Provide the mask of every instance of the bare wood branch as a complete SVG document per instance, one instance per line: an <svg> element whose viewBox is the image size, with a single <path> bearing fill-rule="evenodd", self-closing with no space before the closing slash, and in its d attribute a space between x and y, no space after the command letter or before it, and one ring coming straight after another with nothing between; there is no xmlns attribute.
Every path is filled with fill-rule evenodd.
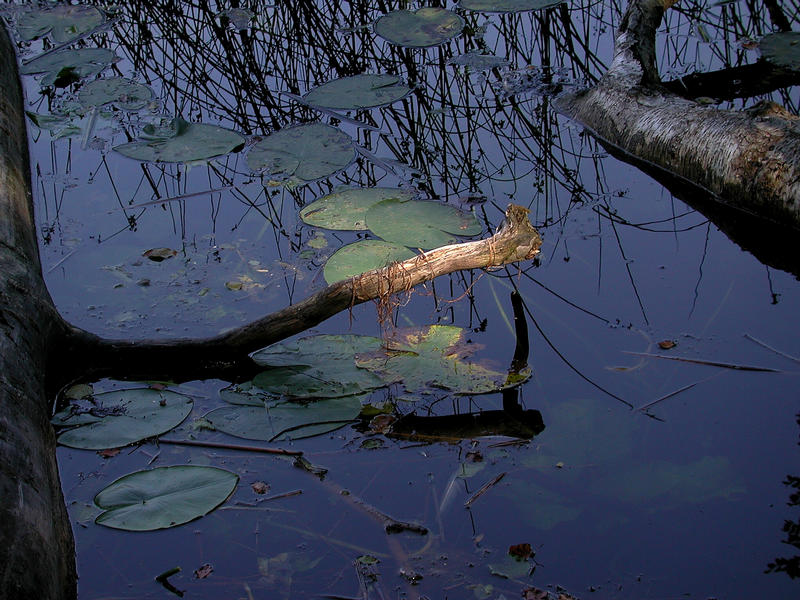
<svg viewBox="0 0 800 600"><path fill-rule="evenodd" d="M449 245L422 253L410 259L330 285L302 301L218 336L204 339L185 339L137 341L104 339L73 327L64 338L59 354L71 358L72 364L64 366L65 377L80 372L86 379L107 376L124 371L126 378L142 378L179 380L214 377L240 379L252 376L253 365L249 353L306 330L342 311L369 300L384 299L442 275L462 270L489 268L531 259L539 253L542 239L529 220L527 209L511 204L507 208L505 221L492 237L476 241Z"/></svg>

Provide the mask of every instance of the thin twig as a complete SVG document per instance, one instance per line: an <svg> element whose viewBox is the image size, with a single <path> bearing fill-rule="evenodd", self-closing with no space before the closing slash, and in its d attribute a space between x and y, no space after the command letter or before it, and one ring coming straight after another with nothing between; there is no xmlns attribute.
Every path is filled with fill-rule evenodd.
<svg viewBox="0 0 800 600"><path fill-rule="evenodd" d="M634 410L643 411L664 400L676 395L693 387L698 384L705 382L715 377L719 376L722 372L718 372L700 380L694 382L669 393Z"/></svg>
<svg viewBox="0 0 800 600"><path fill-rule="evenodd" d="M498 475L494 478L486 483L465 502L464 505L465 508L469 508L477 499L485 493L492 487L505 477L505 475L508 473L504 472Z"/></svg>
<svg viewBox="0 0 800 600"><path fill-rule="evenodd" d="M227 191L234 188L234 186L231 185L218 188L195 192L164 198L139 203L125 206L107 212L108 215L118 211L163 204L175 201L180 201L221 192Z"/></svg>
<svg viewBox="0 0 800 600"><path fill-rule="evenodd" d="M158 443L164 443L178 445L224 449L241 451L256 452L281 455L298 456L302 456L303 451L295 451L278 448L274 448L254 446L249 446L216 442L189 440L177 440L164 438L160 438Z"/></svg>
<svg viewBox="0 0 800 600"><path fill-rule="evenodd" d="M780 373L784 371L773 368L749 365L744 365L698 359L694 359L686 357L661 355L657 354L628 351L622 351L623 353L632 355L671 360L692 363L709 366L713 366L736 370L763 372L769 372Z"/></svg>
<svg viewBox="0 0 800 600"><path fill-rule="evenodd" d="M764 342L746 333L745 332L744 337L769 350L783 357L798 363L800 363L800 358L788 354L770 346Z"/></svg>

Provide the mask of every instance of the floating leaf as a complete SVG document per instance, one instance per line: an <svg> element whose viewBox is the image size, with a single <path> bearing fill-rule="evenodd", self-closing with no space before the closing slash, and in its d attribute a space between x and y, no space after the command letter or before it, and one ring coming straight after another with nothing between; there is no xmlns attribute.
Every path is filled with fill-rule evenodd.
<svg viewBox="0 0 800 600"><path fill-rule="evenodd" d="M291 439L300 439L318 435L338 429L357 418L361 409L361 396L347 396L308 402L286 401L272 401L261 407L242 405L225 406L209 412L205 417L218 430L233 436L251 440L276 441Z"/></svg>
<svg viewBox="0 0 800 600"><path fill-rule="evenodd" d="M463 331L460 327L435 325L426 329L399 331L379 351L360 354L355 361L358 366L373 371L389 382L398 382L403 384L408 392L423 391L432 388L442 389L461 394L475 394L493 392L506 387L507 374L489 370L476 363L464 360L473 350L463 344Z"/></svg>
<svg viewBox="0 0 800 600"><path fill-rule="evenodd" d="M553 7L563 3L566 0L461 0L459 7L467 10L486 13L512 13L539 10Z"/></svg>
<svg viewBox="0 0 800 600"><path fill-rule="evenodd" d="M95 80L82 87L78 94L78 102L87 107L100 107L108 104L112 104L121 109L130 111L139 110L145 106L152 100L153 94L152 90L147 86L123 77L114 77Z"/></svg>
<svg viewBox="0 0 800 600"><path fill-rule="evenodd" d="M159 248L153 248L146 251L141 255L155 262L161 262L177 255L177 251L176 250L164 247Z"/></svg>
<svg viewBox="0 0 800 600"><path fill-rule="evenodd" d="M471 51L466 53L456 56L448 60L448 64L466 67L478 71L487 70L504 66L509 64L507 60L493 55L482 54L478 51Z"/></svg>
<svg viewBox="0 0 800 600"><path fill-rule="evenodd" d="M29 118L39 129L52 131L57 129L67 123L67 117L63 115L54 115L34 113L30 111L26 111L26 114Z"/></svg>
<svg viewBox="0 0 800 600"><path fill-rule="evenodd" d="M458 242L454 235L465 236L473 236L481 233L482 227L472 213L463 211L451 206L429 201L414 201L386 200L372 206L366 213L367 226L376 235L386 240L414 248L429 249Z"/></svg>
<svg viewBox="0 0 800 600"><path fill-rule="evenodd" d="M117 60L117 56L113 51L103 48L82 48L77 50L69 49L40 56L22 64L19 71L23 74L35 74L44 73L41 83L42 86L49 86L64 87L83 78L93 76L99 73Z"/></svg>
<svg viewBox="0 0 800 600"><path fill-rule="evenodd" d="M79 425L62 433L58 438L59 444L70 447L95 450L120 447L167 432L181 423L191 411L193 403L190 398L171 391L158 391L146 388L113 391L93 396L91 412L87 411L77 414L62 413L62 417L55 420L55 424L64 426Z"/></svg>
<svg viewBox="0 0 800 600"><path fill-rule="evenodd" d="M436 7L423 7L416 11L402 10L394 11L384 15L375 22L374 29L376 34L394 44L407 47L427 47L439 45L460 34L464 27L464 20L458 15L452 11Z"/></svg>
<svg viewBox="0 0 800 600"><path fill-rule="evenodd" d="M324 267L323 272L326 282L330 284L358 275L377 268L381 268L393 262L403 261L416 255L404 245L380 240L361 240L352 244L347 245L338 250L329 258Z"/></svg>
<svg viewBox="0 0 800 600"><path fill-rule="evenodd" d="M173 128L177 133L171 137L141 140L116 146L114 150L128 157L143 161L158 162L187 162L203 160L224 155L237 150L244 145L245 139L237 132L214 125L197 123L189 123L177 117L173 122L179 121Z"/></svg>
<svg viewBox="0 0 800 600"><path fill-rule="evenodd" d="M329 176L346 168L355 160L356 152L352 139L348 135L334 127L321 123L310 123L280 130L266 137L252 147L247 156L247 163L250 169L255 172L265 171L273 176L291 178L304 182L309 182Z"/></svg>
<svg viewBox="0 0 800 600"><path fill-rule="evenodd" d="M97 506L106 510L94 520L98 525L130 531L147 531L168 528L182 524L203 516L224 502L234 490L239 478L236 474L219 468L202 466L170 466L135 472L116 480L96 495L94 501Z"/></svg>
<svg viewBox="0 0 800 600"><path fill-rule="evenodd" d="M256 15L250 10L242 8L229 8L218 13L217 16L227 18L229 21L232 28L238 30L247 29Z"/></svg>
<svg viewBox="0 0 800 600"><path fill-rule="evenodd" d="M370 188L353 188L331 193L316 200L301 210L300 217L307 224L334 230L367 230L365 215L368 209L379 202L390 199L403 201L414 199L414 192L396 188L374 187Z"/></svg>
<svg viewBox="0 0 800 600"><path fill-rule="evenodd" d="M384 381L375 374L357 367L355 363L356 353L375 351L381 344L380 339L368 336L346 335L319 335L302 338L295 341L273 345L254 354L252 358L258 364L269 368L252 379L254 385L272 394L300 398L327 398L349 396L373 390L385 386Z"/></svg>
<svg viewBox="0 0 800 600"><path fill-rule="evenodd" d="M104 22L105 17L97 8L83 5L58 5L51 8L29 11L18 20L17 31L22 39L31 40L39 38L50 32L55 43L66 43L95 28Z"/></svg>
<svg viewBox="0 0 800 600"><path fill-rule="evenodd" d="M394 75L382 74L362 74L330 81L311 90L304 96L304 100L311 105L330 109L351 110L371 108L390 104L403 98L410 94L411 88L400 83L400 78Z"/></svg>
<svg viewBox="0 0 800 600"><path fill-rule="evenodd" d="M759 46L762 56L768 61L780 67L796 71L800 69L800 32L791 31L785 32L774 33L764 36L759 42Z"/></svg>

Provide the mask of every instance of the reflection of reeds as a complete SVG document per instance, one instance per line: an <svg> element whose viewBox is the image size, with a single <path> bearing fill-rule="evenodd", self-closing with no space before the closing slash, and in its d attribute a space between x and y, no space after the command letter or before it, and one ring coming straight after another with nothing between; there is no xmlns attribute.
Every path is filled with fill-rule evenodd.
<svg viewBox="0 0 800 600"><path fill-rule="evenodd" d="M235 188L249 173L236 155L208 168L208 181L191 187L180 166L142 165L137 197L116 196L120 206L232 186L231 196L242 205L243 217L256 210L273 229L278 254L295 252L301 244L282 229L287 213L340 185L407 185L442 201L489 200L477 212L492 227L509 198L531 209L534 220L557 237L574 207L590 203L615 234L617 225L636 226L615 213L611 199L618 190L610 189L594 142L565 133L548 97L562 85L590 85L601 75L611 55L613 33L626 2L581 0L543 11L504 16L465 12L465 32L442 46L425 49L399 48L372 34L371 23L381 14L406 6L405 2L278 1L274 6L256 2L243 3L256 14L251 28L239 31L215 15L226 6L202 0L124 3L112 28L85 41L112 46L155 91L166 113L194 120L217 122L251 135L264 135L293 123L319 119L339 124L364 149L355 165L337 177L296 188L265 188L253 199ZM662 71L668 78L698 68L736 66L755 57L739 43L772 30L769 13L753 0L708 8L701 2L682 2L668 12L658 51ZM313 109L293 99L325 81L362 72L398 74L415 89L411 96L386 108L349 112L345 120ZM448 64L451 58L469 52L485 52L505 59L509 66L478 72ZM177 230L184 234L184 203L168 203ZM778 7L790 22L797 19L798 4L793 0ZM135 227L138 214L128 211L120 228ZM138 136L135 122L124 125L128 140ZM211 199L212 235L220 196Z"/></svg>

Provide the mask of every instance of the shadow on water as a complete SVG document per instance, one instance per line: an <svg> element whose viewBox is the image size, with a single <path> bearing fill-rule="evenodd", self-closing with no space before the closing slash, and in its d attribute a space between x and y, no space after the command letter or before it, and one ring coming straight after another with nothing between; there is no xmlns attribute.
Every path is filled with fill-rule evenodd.
<svg viewBox="0 0 800 600"><path fill-rule="evenodd" d="M381 324L370 306L332 319L320 332L381 334L383 328L459 325L471 351L524 380L524 384L490 395L455 395L434 387L415 395L395 385L370 394L363 414L320 436L280 442L305 454L309 464L253 452L210 426L206 415L223 404L227 381L196 381L174 387L195 400L192 417L169 436L228 445L201 449L147 442L108 456L60 448L62 479L76 534L82 598L166 597L155 576L189 597L468 598L537 597L560 584L579 596L626 597L788 595L790 580L762 573L781 551L780 526L794 542L779 483L793 462L797 339L798 265L787 245L796 235L727 211L665 175L631 166L553 111L552 94L591 84L603 73L624 3L577 0L541 11L497 15L463 10L464 30L450 41L431 48L402 48L374 35L372 22L407 2L279 2L141 2L120 4L112 22L76 44L112 48L121 59L104 74L132 76L153 88L155 100L138 113L107 109L54 133L31 126L36 201L47 281L60 309L79 326L117 337L208 335L297 301L325 285L321 268L333 251L370 233L321 231L299 220L298 208L345 187L392 186L474 212L486 233L498 226L508 201L526 206L545 241L540 261L484 273L456 273L397 300ZM191 165L131 161L110 148L139 138L143 127L173 116L232 128L247 136L246 150L274 131L317 120L337 126L355 140L358 156L346 170L310 183L251 173L241 152ZM240 475L239 487L223 507L188 525L142 535L95 526L94 494L115 478L145 467L188 463L222 465ZM662 75L675 81L693 72L745 67L759 59L743 42L773 29L758 2L721 3L682 2L670 12L658 42ZM385 107L344 111L312 108L301 97L325 81L362 73L393 73L412 88L408 96ZM43 89L26 77L31 113L67 112L81 83ZM386 533L391 514L424 524L428 533ZM796 112L797 90L783 87L770 96ZM52 45L47 41L18 44L23 60ZM235 27L231 7L250 10L247 26ZM171 259L148 261L143 251L166 248ZM714 359L730 369L662 358ZM789 573L795 559L779 559L769 568ZM739 369L750 364L776 366L777 374ZM799 7L791 1L782 8L795 27ZM730 106L747 106L757 99L731 97ZM96 381L95 393L125 384ZM529 543L530 553L509 555Z"/></svg>

